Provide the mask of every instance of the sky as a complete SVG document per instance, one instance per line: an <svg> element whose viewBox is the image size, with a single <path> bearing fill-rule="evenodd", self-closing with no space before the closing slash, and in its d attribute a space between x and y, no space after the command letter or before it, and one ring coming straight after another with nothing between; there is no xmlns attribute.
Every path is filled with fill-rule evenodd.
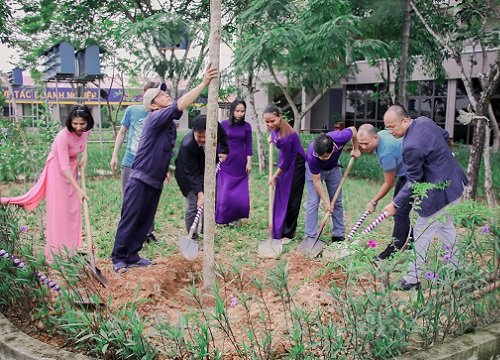
<svg viewBox="0 0 500 360"><path fill-rule="evenodd" d="M11 71L14 66L8 63L13 57L16 61L17 59L17 52L13 49L9 48L5 45L4 44L0 44L0 70L1 70L6 72Z"/></svg>

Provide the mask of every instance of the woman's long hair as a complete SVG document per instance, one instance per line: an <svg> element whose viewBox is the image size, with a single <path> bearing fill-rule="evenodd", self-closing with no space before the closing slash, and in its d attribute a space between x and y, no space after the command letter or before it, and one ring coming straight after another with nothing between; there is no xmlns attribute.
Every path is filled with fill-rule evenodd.
<svg viewBox="0 0 500 360"><path fill-rule="evenodd" d="M75 104L69 109L68 114L66 118L65 125L70 132L74 132L76 130L72 126L72 120L77 117L80 117L87 121L87 125L85 131L90 131L94 126L94 120L90 110L86 105L82 104Z"/></svg>
<svg viewBox="0 0 500 360"><path fill-rule="evenodd" d="M285 119L281 118L282 119L280 127L280 138L283 138L288 136L295 132L293 128L291 126ZM269 113L273 114L278 117L282 116L282 112L281 112L280 108L275 105L269 105L264 109L264 114Z"/></svg>
<svg viewBox="0 0 500 360"><path fill-rule="evenodd" d="M235 124L236 122L234 118L234 112L239 104L242 104L245 108L245 114L246 112L247 106L245 101L242 99L235 99L231 104L230 108L229 117L229 125L231 126ZM241 118L240 122L243 123L245 122L245 115Z"/></svg>

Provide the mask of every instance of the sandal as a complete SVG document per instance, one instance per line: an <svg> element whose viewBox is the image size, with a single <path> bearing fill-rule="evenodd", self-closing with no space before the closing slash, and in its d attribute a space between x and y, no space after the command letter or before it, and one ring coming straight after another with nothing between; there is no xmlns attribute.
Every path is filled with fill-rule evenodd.
<svg viewBox="0 0 500 360"><path fill-rule="evenodd" d="M140 258L140 260L135 263L131 264L127 264L129 268L134 267L148 267L156 264L156 262L144 258Z"/></svg>
<svg viewBox="0 0 500 360"><path fill-rule="evenodd" d="M115 273L120 275L121 274L125 273L128 269L128 268L127 264L123 262L116 263L118 264L113 265L113 270Z"/></svg>

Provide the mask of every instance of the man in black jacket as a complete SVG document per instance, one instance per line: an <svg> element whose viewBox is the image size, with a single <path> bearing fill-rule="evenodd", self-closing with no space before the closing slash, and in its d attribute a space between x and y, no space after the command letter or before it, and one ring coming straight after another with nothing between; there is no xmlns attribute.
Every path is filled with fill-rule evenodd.
<svg viewBox="0 0 500 360"><path fill-rule="evenodd" d="M182 193L186 198L185 224L188 232L194 220L198 208L204 205L204 193L205 149L206 123L206 115L198 115L193 119L192 126L192 130L185 135L181 143L176 161L176 166L175 177ZM219 161L224 161L229 151L226 132L219 122L217 131L218 153ZM191 239L198 240L198 234L196 230Z"/></svg>

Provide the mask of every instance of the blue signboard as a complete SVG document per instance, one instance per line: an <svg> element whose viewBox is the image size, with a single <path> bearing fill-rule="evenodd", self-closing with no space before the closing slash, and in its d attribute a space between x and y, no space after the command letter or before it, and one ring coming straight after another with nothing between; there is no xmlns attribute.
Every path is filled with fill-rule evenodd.
<svg viewBox="0 0 500 360"><path fill-rule="evenodd" d="M46 99L48 103L57 103L57 96L60 104L73 104L77 95L72 88L59 88L47 87L45 91L39 89L35 87L14 87L13 92L16 103L41 103ZM124 94L121 89L116 89L106 90L109 94L108 100L113 105L117 105L121 101L123 105L142 104L142 94L140 90L127 90L126 88ZM85 88L83 95L83 99L78 99L87 104L98 104L98 88ZM3 87L3 94L8 104L10 102L11 96L7 87ZM106 100L101 97L100 101L105 104Z"/></svg>

